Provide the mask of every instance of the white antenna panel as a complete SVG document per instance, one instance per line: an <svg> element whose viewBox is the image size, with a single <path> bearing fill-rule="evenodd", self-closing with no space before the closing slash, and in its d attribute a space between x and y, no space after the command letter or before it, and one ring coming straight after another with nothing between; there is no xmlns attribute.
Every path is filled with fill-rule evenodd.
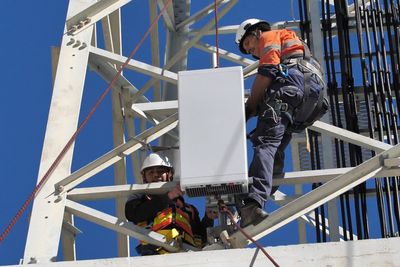
<svg viewBox="0 0 400 267"><path fill-rule="evenodd" d="M180 143L181 177L180 181L182 189L190 196L201 196L231 194L247 192L248 184L246 138L244 103L243 73L241 67L209 69L179 72L178 79L179 119Z"/></svg>

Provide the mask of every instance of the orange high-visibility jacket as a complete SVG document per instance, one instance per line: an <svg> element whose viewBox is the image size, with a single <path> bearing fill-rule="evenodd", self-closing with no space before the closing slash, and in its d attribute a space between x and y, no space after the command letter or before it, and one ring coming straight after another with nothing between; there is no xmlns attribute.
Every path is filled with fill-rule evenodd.
<svg viewBox="0 0 400 267"><path fill-rule="evenodd" d="M258 65L278 65L286 59L303 55L304 47L302 42L292 30L284 29L280 30L274 30L263 32L260 37L259 47L261 52L260 60Z"/></svg>

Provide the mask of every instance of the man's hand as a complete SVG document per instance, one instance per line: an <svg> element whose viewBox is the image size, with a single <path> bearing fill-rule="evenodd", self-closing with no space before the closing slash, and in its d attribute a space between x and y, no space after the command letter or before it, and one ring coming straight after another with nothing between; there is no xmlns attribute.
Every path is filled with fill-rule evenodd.
<svg viewBox="0 0 400 267"><path fill-rule="evenodd" d="M168 194L167 193L169 199L172 200L178 197L183 196L184 193L183 192L181 189L179 184L177 184L174 188L169 191Z"/></svg>
<svg viewBox="0 0 400 267"><path fill-rule="evenodd" d="M214 220L218 218L218 214L219 215L217 210L213 209L206 209L206 215L208 219Z"/></svg>

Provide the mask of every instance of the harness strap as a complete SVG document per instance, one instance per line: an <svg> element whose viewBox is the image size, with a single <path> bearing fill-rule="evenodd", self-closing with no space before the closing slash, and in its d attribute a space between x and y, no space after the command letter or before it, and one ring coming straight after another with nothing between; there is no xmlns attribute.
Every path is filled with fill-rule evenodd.
<svg viewBox="0 0 400 267"><path fill-rule="evenodd" d="M323 80L322 73L323 73L320 67L318 62L312 58L310 60L306 60L302 58L292 58L284 61L284 64L289 67L293 67L297 65L300 65L303 73L306 72L310 72L316 75L320 81L324 83L324 78Z"/></svg>
<svg viewBox="0 0 400 267"><path fill-rule="evenodd" d="M315 107L313 112L311 114L308 119L305 123L306 126L308 126L312 124L315 120L320 119L317 117L321 116L321 110L324 100L324 99L326 95L326 90L324 87L323 92L320 92L317 103L316 107Z"/></svg>
<svg viewBox="0 0 400 267"><path fill-rule="evenodd" d="M313 58L309 49L307 45L303 42L304 49L304 53L302 57L292 58L286 59L283 63L289 67L293 67L297 66L304 76L304 88L303 99L298 109L293 111L292 115L294 120L293 122L299 125L294 125L295 129L298 126L300 131L303 127L307 127L324 114L323 107L324 101L327 95L325 83L323 77L323 72L318 62ZM310 98L311 78L314 73L319 80L320 83L323 87L319 94L317 102L315 102L315 99Z"/></svg>
<svg viewBox="0 0 400 267"><path fill-rule="evenodd" d="M303 118L308 118L309 113L313 110L310 109L310 104L312 104L313 103L309 103L311 99L309 98L310 92L311 77L311 73L307 72L304 73L304 90L302 103L301 103L299 108L295 111L296 117Z"/></svg>
<svg viewBox="0 0 400 267"><path fill-rule="evenodd" d="M308 61L312 59L312 56L310 50L308 46L304 41L300 39L303 45L304 49L304 54L303 56L304 60Z"/></svg>

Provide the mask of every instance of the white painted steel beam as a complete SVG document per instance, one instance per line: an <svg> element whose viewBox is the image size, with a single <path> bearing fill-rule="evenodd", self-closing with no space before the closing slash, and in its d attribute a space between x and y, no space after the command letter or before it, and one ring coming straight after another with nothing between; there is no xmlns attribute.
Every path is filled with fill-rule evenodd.
<svg viewBox="0 0 400 267"><path fill-rule="evenodd" d="M138 93L138 89L127 80L124 76L120 75L116 81L113 85L113 90L120 92L124 90L130 91L124 93L123 99L127 100L135 95L136 102L143 103L150 103L150 101L144 96L140 94L140 96L136 95ZM99 58L90 58L89 64L92 70L99 74L102 78L109 82L114 79L117 72L111 63L103 61ZM163 117L156 117L154 118L145 114L139 109L133 109L140 117L144 118L154 124L163 119ZM167 133L174 138L178 138L171 132ZM129 110L125 110L129 116ZM135 133L132 130L131 133Z"/></svg>
<svg viewBox="0 0 400 267"><path fill-rule="evenodd" d="M298 32L299 22L300 21L282 21L280 22L275 22L271 25L271 29L281 29L285 28L288 29L288 28ZM218 28L218 33L219 35L230 34L235 34L239 26L240 25L225 25L227 26L222 26ZM189 34L191 35L189 36L194 36L198 34L199 30L192 30ZM209 31L204 34L206 35L215 35L215 29L213 30L209 30Z"/></svg>
<svg viewBox="0 0 400 267"><path fill-rule="evenodd" d="M243 75L245 79L257 73L258 65L259 65L259 61L255 61L250 65L249 65L243 69Z"/></svg>
<svg viewBox="0 0 400 267"><path fill-rule="evenodd" d="M391 159L385 159L384 162L384 166L387 167L399 167L400 165L400 159L398 158L393 158Z"/></svg>
<svg viewBox="0 0 400 267"><path fill-rule="evenodd" d="M165 81L175 84L177 83L177 74L139 61L131 59L125 69L130 69L150 76ZM99 57L106 61L119 65L121 65L125 63L128 58L96 47L91 46L90 49L91 54L90 58L95 57L93 58Z"/></svg>
<svg viewBox="0 0 400 267"><path fill-rule="evenodd" d="M117 73L117 71L111 63L106 62L99 58L96 59L92 58L89 62L90 68L102 77L105 81L110 82L112 81ZM121 74L117 79L113 85L113 90L123 93L123 98L126 102L135 94L138 92L138 89L133 85ZM131 159L133 164L135 175L136 180L140 180L141 178L139 170L139 165L137 157L132 156ZM133 138L135 134L134 127L132 120L127 120L126 123L128 130L128 135ZM140 103L146 103L150 101L146 97L142 95L136 101ZM126 107L124 107L125 112Z"/></svg>
<svg viewBox="0 0 400 267"><path fill-rule="evenodd" d="M152 102L146 103L134 104L132 105L132 109L136 111L139 110L142 112L147 113L154 117L158 117L168 115L170 115L177 112L178 110L178 101L176 100L171 100L173 101Z"/></svg>
<svg viewBox="0 0 400 267"><path fill-rule="evenodd" d="M142 162L141 151L134 151L130 156L132 164L133 170L134 180L136 183L137 184L141 184L143 183L143 179L141 174L140 171L140 162ZM129 137L130 138L135 135L135 124L133 120L127 120L126 126L127 130L127 133Z"/></svg>
<svg viewBox="0 0 400 267"><path fill-rule="evenodd" d="M332 242L313 244L306 244L283 246L269 246L264 248L273 259L281 266L304 266L308 267L337 266L390 267L397 266L400 261L400 254L399 237L363 240L358 241L338 242ZM130 267L138 266L155 267L180 267L184 266L197 267L241 267L245 266L260 267L273 266L265 255L257 248L243 248L239 249L234 249L205 251L197 253L174 253L162 255L139 257L116 258L85 260L73 262L64 262L41 264L36 264L35 267ZM8 267L19 267L22 265L14 265Z"/></svg>
<svg viewBox="0 0 400 267"><path fill-rule="evenodd" d="M273 185L280 185L299 184L324 183L329 181L336 177L345 173L353 169L353 167L346 168L329 169L317 170L304 171L292 172L287 172L282 176L275 176L273 180ZM400 166L391 166L391 164L387 165L385 163L387 162L385 159L384 163L385 167L387 167L378 172L375 176L377 178L389 177L394 176L400 176Z"/></svg>
<svg viewBox="0 0 400 267"><path fill-rule="evenodd" d="M153 29L150 34L151 46L151 55L152 65L156 67L160 67L160 50L159 43L160 45L159 38L159 28L157 23L156 22ZM149 11L150 21L154 21L156 19L157 15L157 5L156 1L152 0L150 1L149 2ZM160 101L161 99L161 85L160 81L156 83L155 82L153 94L154 96L154 101Z"/></svg>
<svg viewBox="0 0 400 267"><path fill-rule="evenodd" d="M102 1L97 1L83 10L79 10L79 12L72 12L72 14L68 14L66 23L67 31L70 35L75 35L89 27L104 17L120 8L132 0L100 0Z"/></svg>
<svg viewBox="0 0 400 267"><path fill-rule="evenodd" d="M71 213L84 219L102 226L115 231L122 234L128 235L139 240L141 240L151 244L164 247L167 251L176 252L179 250L177 248L166 243L166 237L163 235L149 230L126 221L94 209L69 200L67 200L66 205L66 210Z"/></svg>
<svg viewBox="0 0 400 267"><path fill-rule="evenodd" d="M363 1L364 2L366 7L368 8L371 4L371 1L369 0L357 0L360 6L362 6ZM348 6L348 10L349 14L354 14L355 12L355 7L354 3L349 5Z"/></svg>
<svg viewBox="0 0 400 267"><path fill-rule="evenodd" d="M134 105L132 105L130 110L126 110L129 112L127 114L133 113L132 116L139 117L137 118L144 119L150 122L154 125L159 123L159 121L155 119L149 114L147 114Z"/></svg>
<svg viewBox="0 0 400 267"><path fill-rule="evenodd" d="M74 220L73 215L67 212L64 212L64 218L62 228L62 244L63 256L63 260L68 261L75 261L76 259L76 247L75 238L79 231L74 225Z"/></svg>
<svg viewBox="0 0 400 267"><path fill-rule="evenodd" d="M280 195L274 194L272 197L271 195L271 200L281 206L285 205L298 198L302 196L304 194L298 194L297 192L294 194L289 196L289 195ZM375 189L374 188L370 188L365 191L365 196L368 198L376 198L376 196L377 194ZM350 190L346 192L348 195L350 199L354 199L354 190Z"/></svg>
<svg viewBox="0 0 400 267"><path fill-rule="evenodd" d="M163 119L177 112L178 107L177 105L177 101L166 101L162 102L151 102L147 103L133 104L130 109L127 109L127 114L132 113L139 118L144 119L150 122L151 124L156 125ZM180 139L179 138L174 131L171 131L166 134L176 140Z"/></svg>
<svg viewBox="0 0 400 267"><path fill-rule="evenodd" d="M124 92L124 99L126 99L135 96L136 102L143 103L150 103L150 101L144 96L140 94L136 95L139 90L133 85L121 74L114 83L112 88L118 92L126 90L130 92ZM92 70L99 74L102 78L109 82L114 79L115 75L116 75L117 71L110 62L106 62L99 58L89 58L89 64ZM137 109L135 111L138 115L154 124L159 121L163 119L163 117L159 117L153 118L152 116L148 116L141 111ZM131 123L128 123L128 128L131 128L130 132L132 138L134 132L132 127L135 126ZM176 135L171 132L167 133L174 138L177 139ZM136 179L138 176L136 174ZM128 110L125 111L129 112Z"/></svg>
<svg viewBox="0 0 400 267"><path fill-rule="evenodd" d="M280 176L275 176L273 180L274 185L301 184L308 184L321 182L324 183L329 181L334 178L347 172L354 169L350 167L348 168L327 169L321 170L298 171L290 172L286 172Z"/></svg>
<svg viewBox="0 0 400 267"><path fill-rule="evenodd" d="M175 31L175 19L173 7L173 4L170 4L167 8L166 10L167 11L162 14L166 27L171 31ZM165 6L167 2L167 0L157 0L158 5L160 10L162 10Z"/></svg>
<svg viewBox="0 0 400 267"><path fill-rule="evenodd" d="M179 53L175 54L172 58L168 59L168 63L164 66L164 69L168 69L171 67L180 59L185 55L187 50L195 45L203 36L207 31L208 30L215 25L215 22L216 21L212 20L206 24L199 32L199 34L191 39L184 45ZM224 7L219 13L219 17L221 18L226 15L227 12L236 4L238 0L231 0L228 4L224 6Z"/></svg>
<svg viewBox="0 0 400 267"><path fill-rule="evenodd" d="M194 23L198 21L209 14L213 12L214 12L215 3L213 2L201 10L192 15L188 18L180 23L176 26L177 30L178 30L186 26L189 26ZM217 0L217 6L228 2L231 0Z"/></svg>
<svg viewBox="0 0 400 267"><path fill-rule="evenodd" d="M222 26L218 28L218 33L219 35L228 34L235 34L239 26L240 25L230 25L228 26ZM214 30L210 30L204 33L205 36L210 35L215 35L215 28ZM189 34L190 36L194 36L198 34L199 32L199 30L192 30Z"/></svg>
<svg viewBox="0 0 400 267"><path fill-rule="evenodd" d="M245 66L251 65L254 61L236 54L220 48L218 49L219 55L220 57L240 65ZM213 54L217 52L216 47L206 43L204 43L198 42L200 43L194 45L194 47L211 54Z"/></svg>
<svg viewBox="0 0 400 267"><path fill-rule="evenodd" d="M158 183L134 184L121 185L109 186L93 187L85 188L75 188L67 193L67 198L71 200L77 201L86 200L107 199L114 198L122 198L130 196L133 194L146 192L148 194L161 194L166 193L176 186L179 182L156 182Z"/></svg>
<svg viewBox="0 0 400 267"><path fill-rule="evenodd" d="M178 121L177 119L178 115L174 114L152 128L145 131L129 141L105 154L94 161L81 168L59 182L55 184L56 190L67 191L71 189L118 161L124 158L138 149L151 142L177 126Z"/></svg>
<svg viewBox="0 0 400 267"><path fill-rule="evenodd" d="M187 51L197 43L209 29L215 25L215 22L216 21L212 20L204 26L199 32L198 35L195 36L191 39L184 45L180 51L170 58L169 57L168 61L163 68L164 70L168 70L169 69L179 60L184 56L185 56ZM226 5L224 7L219 13L219 17L221 18L236 4L238 0L232 0ZM140 90L140 94L137 94L137 98L138 97L145 93L156 81L155 79L150 79ZM132 101L136 102L136 96Z"/></svg>
<svg viewBox="0 0 400 267"><path fill-rule="evenodd" d="M85 188L77 188L73 189L67 194L67 198L74 201L90 200L107 199L125 197L129 196L136 193L159 194L165 193L176 186L176 182L169 182L165 183L161 183L141 184L142 185L134 184L130 185L108 186ZM299 218L316 227L314 214L311 212L308 214L303 215ZM277 205L284 199L286 199L286 195L278 191L275 195L278 195L276 199L282 199L277 201ZM329 223L326 219L326 224L328 228L326 229L329 234ZM340 234L343 235L343 230L344 229L340 228ZM354 240L358 239L354 235Z"/></svg>
<svg viewBox="0 0 400 267"><path fill-rule="evenodd" d="M163 192L164 189L168 189L173 186L174 182L169 183L158 183L142 185L137 184L118 186L95 187L89 188L75 188L68 192L68 198L74 200L90 200L100 198L105 198L124 197L130 192L135 192L135 190L141 190L148 189L151 194L156 193ZM354 168L344 168L340 169L333 169L297 172L289 172L285 173L285 178L273 178L273 185L287 185L304 184L319 183L317 182L325 183L340 175L344 174L352 170ZM376 178L383 177L400 176L400 167L387 169L385 168L380 171L374 176ZM274 201L282 201L282 195L278 196L274 194ZM156 191L159 187L161 191Z"/></svg>
<svg viewBox="0 0 400 267"><path fill-rule="evenodd" d="M69 232L71 231L66 231L65 227L65 221L70 221L68 222L73 223L73 218L69 215L71 214L64 213L64 222L62 228L61 236L62 250L63 259L66 260L75 260L76 258L75 238L76 237ZM53 85L54 87L55 78L57 71L59 56L61 48L59 47L52 47L52 71Z"/></svg>
<svg viewBox="0 0 400 267"><path fill-rule="evenodd" d="M116 74L117 74L117 70L115 69L113 64L106 62L100 58L89 58L89 65L91 69L100 75L103 79L109 83L114 79ZM135 95L139 90L132 84L121 74L117 79L112 86L113 90L121 91L123 89L129 91L129 97ZM137 102L150 102L146 97L142 95L137 100Z"/></svg>
<svg viewBox="0 0 400 267"><path fill-rule="evenodd" d="M306 243L306 235L305 222L314 227L317 227L314 210L308 213L303 215L298 218L298 224L304 224L304 227L299 228L299 235L300 243ZM288 196L284 193L278 190L277 190L272 197L273 202L280 206L286 205L295 199L302 196L304 194L297 194L293 196ZM326 227L325 232L328 236L330 232L330 225L328 219L324 218ZM343 238L344 231L342 227L338 227L339 233ZM320 213L318 216L320 223L323 219ZM353 240L358 240L357 236L353 234ZM323 231L322 226L323 225L319 225L320 230ZM346 231L348 236L350 235L349 231ZM342 237L340 240L343 241Z"/></svg>
<svg viewBox="0 0 400 267"><path fill-rule="evenodd" d="M362 147L372 150L378 153L392 148L392 145L388 144L382 142L344 129L325 123L321 121L317 121L311 126L307 128L330 136Z"/></svg>
<svg viewBox="0 0 400 267"><path fill-rule="evenodd" d="M381 153L359 165L346 173L337 177L297 199L270 214L269 217L254 227L250 226L245 229L256 240L266 235L297 218L305 214L354 187L364 182L375 175L384 168L383 163L384 159L389 158L395 158L400 156L400 145L397 145ZM242 247L248 244L247 240L239 231L231 236L231 242L234 247Z"/></svg>
<svg viewBox="0 0 400 267"><path fill-rule="evenodd" d="M322 224L321 223L323 219L325 222L325 231L326 235L330 235L331 231L331 227L329 218L323 218L320 213L318 216L319 224L317 225L314 211L313 211L300 217L303 218L303 216L307 218L307 223L308 223L314 227L319 227L320 232L324 231ZM345 241L344 236L345 232L343 228L344 227L338 226L338 240L335 241ZM358 240L357 234L353 234L351 240ZM349 238L351 236L349 231L347 229L346 234ZM335 242L331 240L330 240L330 242Z"/></svg>
<svg viewBox="0 0 400 267"><path fill-rule="evenodd" d="M164 67L169 64L171 57L174 57L177 53L182 55L177 61L168 68L171 71L178 73L178 71L187 70L188 54L188 50L182 49L188 40L189 27L184 27L179 30L173 31L167 29L166 34L164 56ZM189 17L191 9L191 1L183 0L174 0L173 3L175 15L175 25ZM177 85L169 83L162 83L162 91L161 100L177 100ZM176 150L167 150L163 152L174 164L175 170L174 177L179 176L180 170L180 161L179 156ZM166 147L174 147L178 146L179 139L173 139L168 136L165 136L159 139L159 145ZM172 133L179 136L179 130L177 127ZM153 81L150 82L154 85ZM156 82L157 85L160 82Z"/></svg>
<svg viewBox="0 0 400 267"><path fill-rule="evenodd" d="M122 51L122 47L121 38L122 38L121 31L121 13L120 9L118 9L108 15L101 20L102 24L103 33L105 46L106 50L115 54L121 55ZM97 46L92 46L95 47Z"/></svg>
<svg viewBox="0 0 400 267"><path fill-rule="evenodd" d="M70 44L70 38L64 34L62 41L57 70L55 78L53 92L43 147L37 182L38 184L73 135L77 129L89 53L88 47L79 47ZM25 247L24 258L24 263L35 262L46 262L53 261L57 258L63 219L64 209L64 200L57 201L53 194L54 190L54 184L60 181L71 173L71 168L73 153L73 144L36 196L33 204L28 233ZM84 2L76 0L71 0L68 9L68 16L80 11L95 3L95 1L88 1ZM77 36L82 42L90 43L92 36L92 27L88 27L86 31L81 31Z"/></svg>
<svg viewBox="0 0 400 267"><path fill-rule="evenodd" d="M120 9L116 10L102 19L102 25L105 47L107 51L120 55L122 51L121 43L121 22ZM111 94L112 100L112 119L113 141L114 148L125 143L124 128L124 115L123 113L124 103L129 100L124 99L121 90L112 90ZM125 159L121 159L114 164L114 185L123 185L127 183L125 168L126 170L126 164ZM117 252L119 257L125 257L130 256L129 240L128 236L117 232ZM115 200L116 210L116 216L119 218L124 218L126 199L120 198ZM117 70L118 66L113 65Z"/></svg>

